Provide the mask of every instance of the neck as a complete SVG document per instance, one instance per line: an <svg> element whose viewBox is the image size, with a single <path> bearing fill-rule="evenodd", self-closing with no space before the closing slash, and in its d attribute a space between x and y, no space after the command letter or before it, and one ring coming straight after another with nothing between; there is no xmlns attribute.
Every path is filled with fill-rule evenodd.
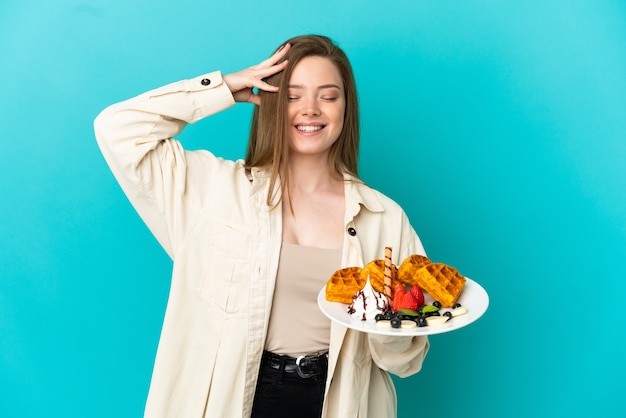
<svg viewBox="0 0 626 418"><path fill-rule="evenodd" d="M320 158L293 158L290 162L289 172L290 180L290 188L292 193L300 191L305 192L312 192L327 189L336 185L338 181L343 180L340 176L330 170L327 160Z"/></svg>

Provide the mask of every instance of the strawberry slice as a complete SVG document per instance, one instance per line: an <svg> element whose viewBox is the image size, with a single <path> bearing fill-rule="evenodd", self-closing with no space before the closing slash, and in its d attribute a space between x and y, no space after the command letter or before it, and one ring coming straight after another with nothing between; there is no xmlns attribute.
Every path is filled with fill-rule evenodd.
<svg viewBox="0 0 626 418"><path fill-rule="evenodd" d="M404 285L400 283L398 283L394 286L393 291L393 293L394 299L397 294L402 294L403 296L406 292L406 289Z"/></svg>
<svg viewBox="0 0 626 418"><path fill-rule="evenodd" d="M413 294L418 304L418 307L424 304L424 295L422 289L417 285L412 285L409 291L409 293Z"/></svg>
<svg viewBox="0 0 626 418"><path fill-rule="evenodd" d="M397 284L394 288L392 310L396 312L401 309L400 305L401 305L402 300L406 293L406 291L403 284Z"/></svg>
<svg viewBox="0 0 626 418"><path fill-rule="evenodd" d="M417 310L420 305L419 305L418 301L412 292L408 291L402 298L402 300L400 304L401 309L406 309Z"/></svg>

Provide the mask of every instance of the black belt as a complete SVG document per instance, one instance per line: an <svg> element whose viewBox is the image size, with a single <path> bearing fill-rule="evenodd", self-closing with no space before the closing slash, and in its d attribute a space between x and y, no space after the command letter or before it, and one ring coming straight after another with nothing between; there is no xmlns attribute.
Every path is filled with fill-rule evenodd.
<svg viewBox="0 0 626 418"><path fill-rule="evenodd" d="M328 352L300 356L297 358L285 355L279 355L265 350L262 357L262 365L280 371L287 373L297 373L300 377L305 378L326 374L328 366Z"/></svg>

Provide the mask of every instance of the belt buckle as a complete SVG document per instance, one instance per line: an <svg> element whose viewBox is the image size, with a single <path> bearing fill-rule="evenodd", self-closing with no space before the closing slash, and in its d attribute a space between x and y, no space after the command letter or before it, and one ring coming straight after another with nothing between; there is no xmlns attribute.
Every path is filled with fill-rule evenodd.
<svg viewBox="0 0 626 418"><path fill-rule="evenodd" d="M318 373L312 372L314 373L306 373L302 370L301 361L307 357L304 355L300 355L296 360L296 371L299 376L303 378L309 378L314 376Z"/></svg>

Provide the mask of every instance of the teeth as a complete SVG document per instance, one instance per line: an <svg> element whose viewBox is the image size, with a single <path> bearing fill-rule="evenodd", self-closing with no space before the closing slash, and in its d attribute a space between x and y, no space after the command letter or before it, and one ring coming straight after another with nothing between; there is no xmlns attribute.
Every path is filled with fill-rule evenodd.
<svg viewBox="0 0 626 418"><path fill-rule="evenodd" d="M304 126L297 126L297 128L299 131L306 132L311 132L318 131L322 129L322 126L318 125L308 125Z"/></svg>

